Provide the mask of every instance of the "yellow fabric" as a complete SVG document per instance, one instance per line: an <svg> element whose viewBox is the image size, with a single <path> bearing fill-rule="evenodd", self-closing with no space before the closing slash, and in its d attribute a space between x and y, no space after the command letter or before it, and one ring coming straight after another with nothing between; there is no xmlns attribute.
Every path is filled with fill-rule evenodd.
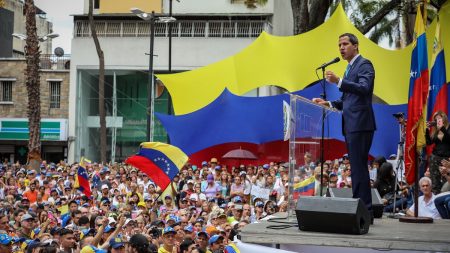
<svg viewBox="0 0 450 253"><path fill-rule="evenodd" d="M358 36L360 43L360 53L373 62L376 73L374 94L389 104L407 104L412 44L401 50L390 50L382 48L368 39L355 28L346 15L341 5L334 13L325 23L313 30L300 35L280 37L270 35L264 32L249 46L235 55L209 65L190 71L174 74L158 75L171 94L175 113L176 115L187 114L202 108L216 99L226 86L233 94L241 95L256 88L268 85L275 85L293 91L302 89L307 85L317 80L314 68L340 55L337 45L338 36L346 32L351 32ZM450 40L450 4L448 3L442 7L440 16L443 46L450 52L450 43L444 43ZM344 60L327 68L342 76L347 64ZM450 64L447 64L447 78L450 77ZM428 33L434 36L434 29L429 29ZM449 63L450 53L446 53L446 58ZM429 45L430 52L433 45Z"/></svg>

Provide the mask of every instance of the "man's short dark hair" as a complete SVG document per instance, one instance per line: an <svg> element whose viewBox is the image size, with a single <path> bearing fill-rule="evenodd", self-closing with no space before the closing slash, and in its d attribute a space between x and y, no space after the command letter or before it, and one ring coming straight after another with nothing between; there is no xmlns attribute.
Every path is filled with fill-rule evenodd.
<svg viewBox="0 0 450 253"><path fill-rule="evenodd" d="M73 230L67 229L65 228L61 228L58 232L61 237L68 234L72 234L74 233Z"/></svg>
<svg viewBox="0 0 450 253"><path fill-rule="evenodd" d="M356 37L357 36L351 33L345 33L341 35L340 34L339 38L345 37L345 36L349 37L349 41L353 44L359 44L358 38Z"/></svg>
<svg viewBox="0 0 450 253"><path fill-rule="evenodd" d="M80 217L80 218L78 222L80 226L85 226L83 225L88 226L90 225L90 221L88 217L87 216L84 216Z"/></svg>

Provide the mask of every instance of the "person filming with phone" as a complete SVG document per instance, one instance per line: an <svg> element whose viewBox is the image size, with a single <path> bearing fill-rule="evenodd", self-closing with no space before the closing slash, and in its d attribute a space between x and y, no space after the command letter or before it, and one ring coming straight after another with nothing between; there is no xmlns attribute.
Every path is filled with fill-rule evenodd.
<svg viewBox="0 0 450 253"><path fill-rule="evenodd" d="M439 168L441 165L442 160L450 158L450 130L448 118L446 114L441 111L437 111L433 116L433 122L427 122L426 137L427 145L434 145L431 155L429 159L429 166L431 177L433 189L432 190L434 194L439 194L443 185L446 181L441 174Z"/></svg>

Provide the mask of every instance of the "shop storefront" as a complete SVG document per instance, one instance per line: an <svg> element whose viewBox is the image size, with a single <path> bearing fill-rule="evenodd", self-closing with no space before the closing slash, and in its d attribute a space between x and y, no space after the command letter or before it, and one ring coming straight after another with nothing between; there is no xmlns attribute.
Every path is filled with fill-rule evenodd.
<svg viewBox="0 0 450 253"><path fill-rule="evenodd" d="M0 157L2 161L14 162L18 161L23 164L26 163L28 150L29 131L28 126L28 120L25 118L6 118L4 119L0 119ZM67 119L41 119L41 155L43 159L54 162L67 159Z"/></svg>

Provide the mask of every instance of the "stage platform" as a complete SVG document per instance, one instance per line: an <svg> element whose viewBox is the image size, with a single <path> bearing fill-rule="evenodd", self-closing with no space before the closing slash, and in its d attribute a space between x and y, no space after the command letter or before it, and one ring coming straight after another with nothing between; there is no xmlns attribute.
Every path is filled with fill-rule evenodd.
<svg viewBox="0 0 450 253"><path fill-rule="evenodd" d="M450 220L435 220L430 224L420 224L402 223L397 219L383 218L374 220L374 225L371 225L368 233L364 235L335 234L316 232L307 232L299 230L298 227L292 227L285 229L274 229L266 228L270 225L280 225L280 224L268 221L263 221L259 223L250 224L244 227L240 233L241 242L265 245L287 250L302 252L373 252L379 251L402 252L429 251L427 252L450 252ZM292 222L297 223L295 216L285 220L279 220L285 222ZM276 216L285 218L286 214L278 213ZM355 251L349 248L358 249Z"/></svg>

